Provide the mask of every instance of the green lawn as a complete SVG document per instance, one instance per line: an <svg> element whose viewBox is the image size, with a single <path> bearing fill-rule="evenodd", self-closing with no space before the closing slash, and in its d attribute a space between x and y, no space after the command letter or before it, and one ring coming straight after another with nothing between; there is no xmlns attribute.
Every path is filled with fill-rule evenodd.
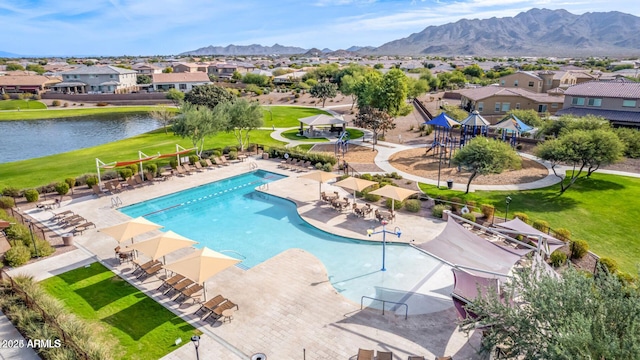
<svg viewBox="0 0 640 360"><path fill-rule="evenodd" d="M278 106L263 106L264 124L263 126L268 127L272 126L281 128L296 127L300 125L299 118L301 118L321 114L328 114L327 112L319 109L302 107Z"/></svg>
<svg viewBox="0 0 640 360"><path fill-rule="evenodd" d="M325 138L308 138L305 136L298 136L299 130L297 129L292 129L283 132L282 135L284 138L295 141L310 142L328 142L329 140Z"/></svg>
<svg viewBox="0 0 640 360"><path fill-rule="evenodd" d="M583 239L587 241L592 251L602 257L610 257L617 261L622 271L637 275L640 256L640 241L638 237L640 230L640 208L636 202L640 195L640 179L595 173L590 179L580 179L563 194L559 196L559 185L529 191L478 191L464 196L463 192L448 190L437 190L435 186L420 184L421 189L431 196L444 195L476 200L479 205L483 203L492 204L496 207L497 216L503 216L506 208L505 200L507 195L512 198L509 208L509 218L513 217L513 212L525 212L531 220L547 220L552 228L566 228L571 231L573 239Z"/></svg>
<svg viewBox="0 0 640 360"><path fill-rule="evenodd" d="M56 109L36 110L22 111L0 112L0 121L23 120L31 120L46 119L85 116L98 114L131 113L142 112L146 113L158 107L156 106L123 106L113 107L110 106L106 107L83 108L63 109ZM173 108L168 108L171 109L177 112L177 109ZM4 101L0 101L1 105Z"/></svg>
<svg viewBox="0 0 640 360"><path fill-rule="evenodd" d="M190 341L192 335L198 333L195 328L153 300L97 262L89 266L70 271L43 281L40 284L47 292L63 302L68 310L83 319L100 324L112 340L114 358L129 359L158 359ZM176 347L175 342L179 337L183 342Z"/></svg>
<svg viewBox="0 0 640 360"><path fill-rule="evenodd" d="M355 139L360 138L364 136L364 132L360 130L351 128L347 128L347 132L349 133L350 139Z"/></svg>
<svg viewBox="0 0 640 360"><path fill-rule="evenodd" d="M45 109L48 107L43 103L36 100L0 100L0 110L20 110L41 109Z"/></svg>
<svg viewBox="0 0 640 360"><path fill-rule="evenodd" d="M148 155L160 153L169 153L175 151L175 143L187 148L192 147L191 140L173 135L170 131L167 135L162 129L130 138L97 146L39 158L0 164L0 189L10 186L22 189L40 186L55 182L60 182L69 177L76 177L85 173L96 173L96 157L105 162L132 160L138 158L138 150ZM237 141L232 133L220 133L206 139L205 148L218 148L237 145ZM270 137L271 130L255 130L250 133L250 142L268 146L282 146L282 142L277 141ZM164 159L163 164L168 164L169 159Z"/></svg>

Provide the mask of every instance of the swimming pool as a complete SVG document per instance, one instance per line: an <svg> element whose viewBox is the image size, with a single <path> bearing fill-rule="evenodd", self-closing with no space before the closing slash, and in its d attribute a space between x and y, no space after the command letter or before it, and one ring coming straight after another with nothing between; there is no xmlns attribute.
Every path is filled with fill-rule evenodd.
<svg viewBox="0 0 640 360"><path fill-rule="evenodd" d="M257 187L285 177L262 169L248 173L122 208L122 212L132 217L142 216L164 226L164 231L171 230L199 242L198 247L205 246L242 260L241 267L250 268L290 248L299 248L311 253L325 265L329 276L329 280L336 290L349 299L360 302L361 296L380 297L383 292L387 300L395 301L405 297L407 292L424 291L425 276L434 272L441 265L438 261L405 244L386 244L386 272L380 271L382 254L382 243L355 240L333 235L311 226L298 215L295 204L287 200L256 191Z"/></svg>

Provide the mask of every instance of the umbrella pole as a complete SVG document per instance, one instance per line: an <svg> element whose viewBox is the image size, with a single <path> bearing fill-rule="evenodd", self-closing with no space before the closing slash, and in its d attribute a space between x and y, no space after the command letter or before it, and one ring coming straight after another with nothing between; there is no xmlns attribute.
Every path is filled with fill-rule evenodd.
<svg viewBox="0 0 640 360"><path fill-rule="evenodd" d="M205 303L207 299L206 284L207 283L203 282L203 291L204 301Z"/></svg>

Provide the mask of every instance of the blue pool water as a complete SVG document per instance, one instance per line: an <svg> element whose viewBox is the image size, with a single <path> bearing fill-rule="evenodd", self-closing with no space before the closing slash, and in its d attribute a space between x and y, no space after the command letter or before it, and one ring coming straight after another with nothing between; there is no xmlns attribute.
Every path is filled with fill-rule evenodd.
<svg viewBox="0 0 640 360"><path fill-rule="evenodd" d="M409 246L402 244L386 244L386 272L380 271L382 259L382 244L350 239L333 235L313 227L304 221L297 213L295 204L287 200L255 191L256 187L285 177L274 173L258 170L256 171L122 208L122 212L132 217L142 216L164 226L164 231L170 230L199 242L198 247L205 246L242 260L240 267L250 268L290 248L299 248L311 253L323 262L328 272L329 280L337 291L352 300L359 302L361 296L379 297L381 292L405 292L414 290L428 273L439 264L436 260Z"/></svg>

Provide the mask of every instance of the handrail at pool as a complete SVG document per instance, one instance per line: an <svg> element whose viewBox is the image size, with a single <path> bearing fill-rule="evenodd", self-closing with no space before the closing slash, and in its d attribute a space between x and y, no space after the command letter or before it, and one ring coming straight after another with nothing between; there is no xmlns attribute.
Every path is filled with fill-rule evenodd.
<svg viewBox="0 0 640 360"><path fill-rule="evenodd" d="M238 252L234 250L222 250L218 252L222 253L227 252L231 252L236 254L240 256L244 259L246 259L246 256L245 256Z"/></svg>
<svg viewBox="0 0 640 360"><path fill-rule="evenodd" d="M376 301L380 301L383 303L382 310L382 315L384 315L385 309L385 303L390 303L395 304L401 306L405 305L405 320L407 320L408 316L408 305L405 303L391 301L370 297L366 296L362 296L361 299L361 311L363 308L363 301L365 298Z"/></svg>

